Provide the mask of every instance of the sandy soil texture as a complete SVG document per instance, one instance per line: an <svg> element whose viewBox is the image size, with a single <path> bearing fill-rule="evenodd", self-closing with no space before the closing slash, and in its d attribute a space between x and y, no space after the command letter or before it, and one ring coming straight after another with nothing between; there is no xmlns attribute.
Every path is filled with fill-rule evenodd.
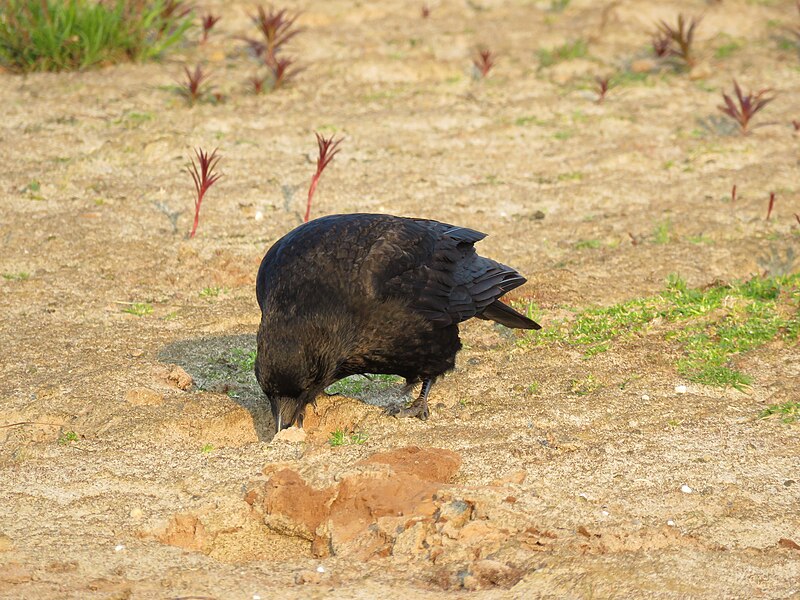
<svg viewBox="0 0 800 600"><path fill-rule="evenodd" d="M182 598L800 598L800 446L798 424L758 418L765 406L800 400L800 349L781 338L733 359L754 381L745 391L691 383L675 367L684 350L659 323L592 356L563 342L536 343L485 322L465 323L457 369L434 386L429 422L385 417L380 405L401 399L400 383L353 381L309 415L306 434L272 441L272 420L251 371L258 319L253 278L269 245L300 222L317 151L313 131L345 138L322 179L312 213L381 212L432 218L486 231L479 250L529 276L516 298L534 303L545 329L579 309L657 294L670 274L682 275L691 287L797 272L800 243L800 139L791 121L800 119L800 14L791 0L653 1L437 0L423 19L420 3L393 0L296 2L303 30L285 50L306 68L289 87L257 97L247 87L257 67L239 36L253 35L250 1L201 3L222 18L206 45L189 44L160 63L113 66L85 73L0 75L0 274L0 598ZM674 23L679 13L702 18L696 34L697 65L687 71L655 60L649 43L658 19ZM193 148L220 149L223 178L207 193L196 238L186 239L193 215L193 186L184 168ZM775 95L746 137L716 108L735 77L747 91L773 87ZM173 89L185 65L205 64L220 99L189 106ZM497 63L484 80L473 78L472 59L479 47L491 48ZM596 102L595 77L613 75L615 83L603 103ZM773 215L765 220L770 191L777 195Z"/></svg>

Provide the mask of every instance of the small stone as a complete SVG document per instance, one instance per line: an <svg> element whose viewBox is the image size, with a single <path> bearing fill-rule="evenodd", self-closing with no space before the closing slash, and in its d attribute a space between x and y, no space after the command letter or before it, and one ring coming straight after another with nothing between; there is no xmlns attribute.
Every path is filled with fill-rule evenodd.
<svg viewBox="0 0 800 600"><path fill-rule="evenodd" d="M125 546L123 544L119 544L115 546L114 551L116 552L120 552L124 550L125 550Z"/></svg>
<svg viewBox="0 0 800 600"><path fill-rule="evenodd" d="M169 368L170 369L167 377L168 381L172 383L180 389L185 391L191 388L193 384L193 378L181 367L177 365L170 365Z"/></svg>
<svg viewBox="0 0 800 600"><path fill-rule="evenodd" d="M316 570L317 570L318 573L324 573L325 571L325 569L323 565L319 565Z"/></svg>
<svg viewBox="0 0 800 600"><path fill-rule="evenodd" d="M155 391L148 388L140 387L128 390L125 395L125 400L130 404L134 406L157 406L163 404L164 400L164 396L158 392Z"/></svg>
<svg viewBox="0 0 800 600"><path fill-rule="evenodd" d="M646 394L643 394L641 397L641 398L643 401L647 401L650 400L650 396Z"/></svg>
<svg viewBox="0 0 800 600"><path fill-rule="evenodd" d="M273 441L281 441L295 443L304 442L306 438L306 434L303 429L295 426L292 426L279 432L273 437Z"/></svg>
<svg viewBox="0 0 800 600"><path fill-rule="evenodd" d="M678 385L674 387L675 391L675 392L679 394L683 394L687 393L688 390L687 386L683 385Z"/></svg>
<svg viewBox="0 0 800 600"><path fill-rule="evenodd" d="M693 489L689 486L685 484L683 484L680 489L680 491L684 493L689 494L693 493Z"/></svg>
<svg viewBox="0 0 800 600"><path fill-rule="evenodd" d="M671 527L675 527L675 522L672 520L667 520L666 524Z"/></svg>
<svg viewBox="0 0 800 600"><path fill-rule="evenodd" d="M608 511L604 510L600 512L603 517L608 517L610 513Z"/></svg>
<svg viewBox="0 0 800 600"><path fill-rule="evenodd" d="M130 517L135 520L139 520L143 518L144 514L142 509L137 507L136 507L132 509L131 510L129 514Z"/></svg>
<svg viewBox="0 0 800 600"><path fill-rule="evenodd" d="M257 210L255 213L254 218L256 221L260 221L263 219L264 215L264 214L261 210Z"/></svg>

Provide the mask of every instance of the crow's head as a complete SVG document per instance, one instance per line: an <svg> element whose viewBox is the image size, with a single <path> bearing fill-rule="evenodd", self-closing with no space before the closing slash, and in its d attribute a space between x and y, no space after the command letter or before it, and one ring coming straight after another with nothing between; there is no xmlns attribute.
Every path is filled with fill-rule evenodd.
<svg viewBox="0 0 800 600"><path fill-rule="evenodd" d="M271 405L271 409L276 429L276 433L295 425L302 428L305 409L307 403L300 398L288 396L275 396L268 397Z"/></svg>

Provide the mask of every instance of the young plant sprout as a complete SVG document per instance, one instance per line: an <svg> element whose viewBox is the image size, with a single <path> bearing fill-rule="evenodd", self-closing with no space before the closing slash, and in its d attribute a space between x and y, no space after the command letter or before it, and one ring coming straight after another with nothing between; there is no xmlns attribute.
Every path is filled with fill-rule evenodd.
<svg viewBox="0 0 800 600"><path fill-rule="evenodd" d="M195 207L193 226L189 235L190 239L194 237L198 226L200 209L205 195L208 190L222 175L214 172L221 157L217 156L217 149L215 149L209 154L199 148L194 150L197 158L197 164L193 157L187 169L194 182L196 192Z"/></svg>
<svg viewBox="0 0 800 600"><path fill-rule="evenodd" d="M737 187L735 183L732 187L731 194L731 204L735 203L736 199L737 191Z"/></svg>
<svg viewBox="0 0 800 600"><path fill-rule="evenodd" d="M339 146L343 138L334 141L333 135L328 139L316 132L315 133L318 145L319 155L317 161L317 166L315 174L312 178L308 193L307 205L304 222L309 221L313 196L323 171L339 151Z"/></svg>
<svg viewBox="0 0 800 600"><path fill-rule="evenodd" d="M723 92L724 105L719 105L718 109L732 118L738 123L743 134L748 133L748 125L753 116L761 110L770 102L774 100L774 96L767 96L772 90L768 88L763 89L755 93L750 93L745 96L734 78L734 90L738 106L731 96Z"/></svg>
<svg viewBox="0 0 800 600"><path fill-rule="evenodd" d="M603 102L610 88L612 87L611 78L607 76L603 77L597 76L595 79L597 84L595 90L598 95L596 101L599 104Z"/></svg>
<svg viewBox="0 0 800 600"><path fill-rule="evenodd" d="M251 19L263 36L263 43L259 43L249 39L245 39L260 57L262 54L267 64L276 62L276 56L282 46L299 33L301 29L295 27L295 22L299 15L288 13L287 9L276 10L270 6L267 12L263 7L259 5L256 15L251 15Z"/></svg>
<svg viewBox="0 0 800 600"><path fill-rule="evenodd" d="M661 19L657 25L660 36L659 41L664 40L668 40L668 46L665 51L665 55L674 56L683 61L686 66L690 68L695 65L696 61L692 47L695 31L700 22L700 19L691 18L687 20L682 14L678 14L677 27L673 27Z"/></svg>
<svg viewBox="0 0 800 600"><path fill-rule="evenodd" d="M481 49L473 60L473 64L480 78L485 78L488 74L495 64L495 57L491 51L487 49Z"/></svg>
<svg viewBox="0 0 800 600"><path fill-rule="evenodd" d="M652 36L651 43L654 53L659 58L664 58L670 54L671 38L660 31Z"/></svg>
<svg viewBox="0 0 800 600"><path fill-rule="evenodd" d="M291 80L303 69L299 68L291 68L295 61L287 57L277 59L272 62L265 61L266 65L269 70L272 77L272 90L278 89Z"/></svg>
<svg viewBox="0 0 800 600"><path fill-rule="evenodd" d="M775 192L771 192L770 195L768 205L768 210L766 218L767 221L769 221L775 204L776 199L776 195Z"/></svg>
<svg viewBox="0 0 800 600"><path fill-rule="evenodd" d="M259 95L264 91L264 86L267 80L267 76L254 75L248 79L254 94Z"/></svg>
<svg viewBox="0 0 800 600"><path fill-rule="evenodd" d="M210 32L216 24L221 18L220 16L215 16L210 13L206 13L201 19L202 35L200 42L202 44L206 42L208 38Z"/></svg>
<svg viewBox="0 0 800 600"><path fill-rule="evenodd" d="M421 16L423 19L427 19L430 15L430 8L428 4L424 3L421 8Z"/></svg>
<svg viewBox="0 0 800 600"><path fill-rule="evenodd" d="M186 80L180 83L179 93L185 98L190 105L195 104L202 96L204 92L203 87L210 76L203 72L203 66L197 65L193 71L186 67L183 68L186 76Z"/></svg>

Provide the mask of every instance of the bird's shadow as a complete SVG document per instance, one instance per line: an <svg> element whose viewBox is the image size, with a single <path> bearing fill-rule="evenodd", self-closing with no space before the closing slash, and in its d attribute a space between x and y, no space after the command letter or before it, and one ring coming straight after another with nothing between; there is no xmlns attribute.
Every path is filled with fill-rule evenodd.
<svg viewBox="0 0 800 600"><path fill-rule="evenodd" d="M255 377L254 370L256 351L256 336L250 334L206 337L176 341L162 348L158 355L160 362L175 364L183 368L193 378L196 388L202 391L212 391L226 394L251 414L255 431L260 441L270 441L274 435L274 424L269 405Z"/></svg>
<svg viewBox="0 0 800 600"><path fill-rule="evenodd" d="M273 438L275 425L271 413L269 402L264 395L255 377L254 370L256 355L256 336L251 334L207 337L176 341L162 348L157 357L162 363L179 365L193 378L196 388L202 391L225 393L251 414L256 433L260 441L268 442ZM393 405L404 405L408 399L408 391L401 377L390 375L355 375L334 383L325 390L328 395L340 395L358 399L368 404L384 408Z"/></svg>

